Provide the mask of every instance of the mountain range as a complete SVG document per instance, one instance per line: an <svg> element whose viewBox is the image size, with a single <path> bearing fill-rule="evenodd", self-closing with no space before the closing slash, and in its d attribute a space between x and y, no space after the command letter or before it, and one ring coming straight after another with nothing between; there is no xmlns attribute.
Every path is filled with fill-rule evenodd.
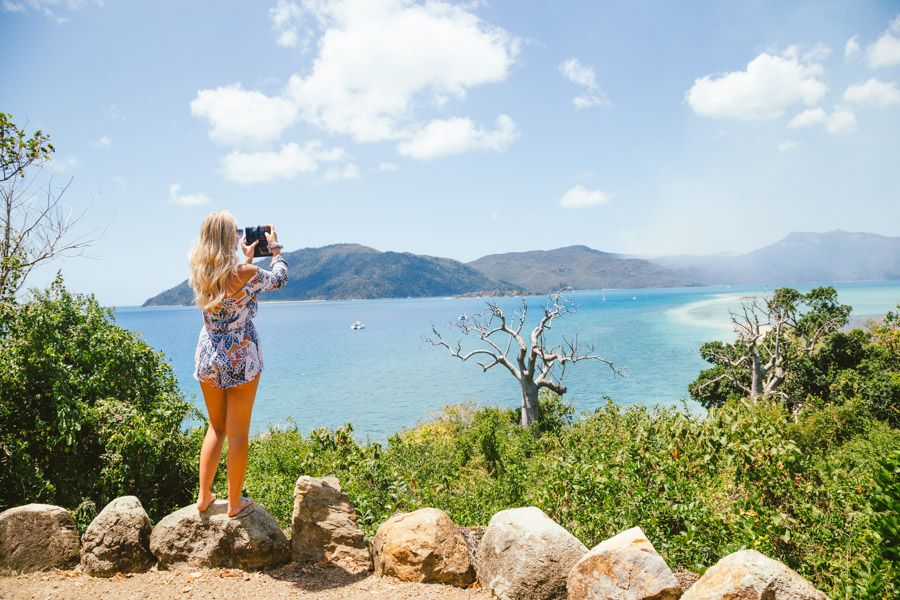
<svg viewBox="0 0 900 600"><path fill-rule="evenodd" d="M265 293L268 300L348 299L493 294L542 293L565 286L582 289L703 286L721 284L752 284L785 285L813 282L900 280L900 237L836 230L824 233L795 232L768 246L742 254L690 255L648 257L604 252L582 245L545 250L491 254L466 263L447 258L401 252L384 252L358 244L336 244L282 253L289 266L289 281L282 289ZM146 300L143 306L192 304L193 294L187 280ZM261 268L269 268L269 258L258 263Z"/></svg>

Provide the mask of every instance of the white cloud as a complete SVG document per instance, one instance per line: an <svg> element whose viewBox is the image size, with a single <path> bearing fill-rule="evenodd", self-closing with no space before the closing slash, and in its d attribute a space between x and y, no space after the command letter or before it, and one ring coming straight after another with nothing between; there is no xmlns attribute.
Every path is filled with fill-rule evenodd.
<svg viewBox="0 0 900 600"><path fill-rule="evenodd" d="M103 7L103 0L4 0L2 4L3 10L7 12L17 12L21 13L29 10L33 10L42 14L47 18L59 24L65 23L69 18L62 15L61 12L66 12L71 13L90 6Z"/></svg>
<svg viewBox="0 0 900 600"><path fill-rule="evenodd" d="M277 44L281 46L288 47L293 47L297 45L298 38L296 30L288 30L280 33L277 39Z"/></svg>
<svg viewBox="0 0 900 600"><path fill-rule="evenodd" d="M398 169L397 165L391 162L385 161L379 162L376 168L377 171L382 172L394 171Z"/></svg>
<svg viewBox="0 0 900 600"><path fill-rule="evenodd" d="M596 87L596 76L592 67L583 64L576 57L571 57L560 64L558 68L565 78L574 83L592 89Z"/></svg>
<svg viewBox="0 0 900 600"><path fill-rule="evenodd" d="M118 122L123 122L127 120L124 112L115 104L111 104L103 108L104 117L110 120Z"/></svg>
<svg viewBox="0 0 900 600"><path fill-rule="evenodd" d="M828 132L832 134L843 133L850 133L856 131L857 127L857 120L854 113L850 110L845 108L836 108L829 116L825 125Z"/></svg>
<svg viewBox="0 0 900 600"><path fill-rule="evenodd" d="M820 108L806 110L794 116L788 124L789 128L802 128L820 124L824 125L827 132L832 134L845 133L851 133L857 129L857 121L855 115L851 110L842 107L838 107L830 114Z"/></svg>
<svg viewBox="0 0 900 600"><path fill-rule="evenodd" d="M860 46L857 40L858 36L859 35L855 35L848 39L845 45L845 51L844 53L845 59L850 59L856 56L860 50Z"/></svg>
<svg viewBox="0 0 900 600"><path fill-rule="evenodd" d="M285 0L279 0L275 7L269 9L269 15L272 22L272 26L277 35L276 42L279 46L291 48L295 47L299 40L298 31L302 24L303 9L296 3Z"/></svg>
<svg viewBox="0 0 900 600"><path fill-rule="evenodd" d="M297 110L294 104L283 98L267 96L257 91L243 90L240 84L232 84L209 90L201 90L190 104L191 112L194 117L205 118L212 127L209 134L212 139L221 143L234 146L258 146L278 139L284 129L293 123L297 115Z"/></svg>
<svg viewBox="0 0 900 600"><path fill-rule="evenodd" d="M347 164L342 167L332 167L327 170L324 175L324 179L330 181L355 179L359 179L361 175L360 169L354 164Z"/></svg>
<svg viewBox="0 0 900 600"><path fill-rule="evenodd" d="M686 94L686 100L697 114L708 117L728 117L743 120L769 120L777 117L796 104L813 105L823 97L828 88L818 77L823 73L822 65L814 61L804 61L799 57L797 46L792 46L780 55L762 53L748 63L746 70L730 72L717 77L709 75L696 79Z"/></svg>
<svg viewBox="0 0 900 600"><path fill-rule="evenodd" d="M792 140L785 140L778 144L778 149L780 153L784 153L795 149L801 145L797 142Z"/></svg>
<svg viewBox="0 0 900 600"><path fill-rule="evenodd" d="M107 147L112 144L112 140L109 136L103 135L92 143L93 146L98 147Z"/></svg>
<svg viewBox="0 0 900 600"><path fill-rule="evenodd" d="M346 152L340 147L324 148L318 140L306 142L303 146L294 143L284 144L278 152L232 152L222 158L222 173L226 179L243 184L266 182L278 179L290 179L298 174L316 172L320 163L341 161L347 158Z"/></svg>
<svg viewBox="0 0 900 600"><path fill-rule="evenodd" d="M307 7L324 30L318 45L319 53L308 76L292 75L285 93L299 108L304 119L332 133L350 134L358 143L402 139L420 125L415 118L416 108L429 98L439 105L449 98L462 100L470 87L505 80L521 43L504 30L489 25L461 7L439 2L421 5L391 0L339 0L334 2L318 3Z"/></svg>
<svg viewBox="0 0 900 600"><path fill-rule="evenodd" d="M565 193L559 200L559 206L567 208L580 208L600 205L608 203L612 197L610 193L602 190L590 190L580 185L576 185Z"/></svg>
<svg viewBox="0 0 900 600"><path fill-rule="evenodd" d="M201 193L187 194L181 194L181 185L178 183L172 183L169 187L169 195L165 203L180 205L181 206L195 206L209 203L210 199L205 195Z"/></svg>
<svg viewBox="0 0 900 600"><path fill-rule="evenodd" d="M287 127L301 119L330 133L349 135L358 143L392 141L409 151L431 156L456 153L447 149L417 150L419 138L448 120L430 117L425 113L465 98L469 89L480 85L504 81L520 49L521 41L502 29L485 22L469 10L477 5L455 5L435 0L420 4L402 0L346 0L290 2L281 0L269 13L276 36L282 45L295 45L302 35L318 35L317 52L307 73L292 75L282 91L272 96L242 89L239 84L199 91L191 106L193 116L209 120L211 138L236 147L248 145L262 146L277 141ZM466 147L503 149L503 129L497 137L473 125L476 141ZM510 118L501 115L497 122Z"/></svg>
<svg viewBox="0 0 900 600"><path fill-rule="evenodd" d="M609 104L608 98L601 94L582 94L573 98L572 102L576 109L588 108L597 106L601 106Z"/></svg>
<svg viewBox="0 0 900 600"><path fill-rule="evenodd" d="M849 86L844 93L843 98L845 102L882 108L897 104L900 104L900 90L895 82L882 82L874 77L863 83Z"/></svg>
<svg viewBox="0 0 900 600"><path fill-rule="evenodd" d="M496 120L496 127L493 131L477 127L469 118L435 119L413 134L411 138L398 144L398 152L402 155L421 160L453 155L476 149L502 151L520 134L513 120L508 115L500 115Z"/></svg>
<svg viewBox="0 0 900 600"><path fill-rule="evenodd" d="M578 109L604 105L608 104L609 102L605 95L599 91L596 80L596 75L592 67L585 65L576 57L572 57L559 64L558 69L566 79L585 88L585 92L573 98L573 105Z"/></svg>
<svg viewBox="0 0 900 600"><path fill-rule="evenodd" d="M809 50L805 51L801 57L801 62L806 63L820 63L826 59L832 52L831 48L821 43L815 43ZM789 47L789 52L792 51Z"/></svg>
<svg viewBox="0 0 900 600"><path fill-rule="evenodd" d="M795 115L788 124L788 127L793 128L800 128L820 123L824 123L827 119L827 115L823 108L817 108L813 109L809 109Z"/></svg>
<svg viewBox="0 0 900 600"><path fill-rule="evenodd" d="M891 21L887 30L872 44L866 50L869 66L873 68L894 66L900 64L900 38L893 34L900 34L900 14Z"/></svg>
<svg viewBox="0 0 900 600"><path fill-rule="evenodd" d="M128 187L128 183L124 176L117 175L112 178L113 184L114 182L120 191L124 190Z"/></svg>

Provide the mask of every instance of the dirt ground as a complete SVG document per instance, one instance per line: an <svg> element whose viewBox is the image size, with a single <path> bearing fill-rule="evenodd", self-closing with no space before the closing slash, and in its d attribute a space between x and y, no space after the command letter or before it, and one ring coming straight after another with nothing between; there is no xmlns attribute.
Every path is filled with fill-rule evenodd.
<svg viewBox="0 0 900 600"><path fill-rule="evenodd" d="M99 578L83 574L79 569L50 571L0 577L0 599L72 599L111 600L140 599L222 599L261 600L287 598L333 600L344 599L437 600L488 599L490 594L476 587L462 589L439 584L404 583L393 579L374 575L351 575L341 569L325 565L288 564L268 571L245 571L238 569L217 569L195 568L184 565L174 566L167 570L152 569L143 573L118 575L112 578Z"/></svg>

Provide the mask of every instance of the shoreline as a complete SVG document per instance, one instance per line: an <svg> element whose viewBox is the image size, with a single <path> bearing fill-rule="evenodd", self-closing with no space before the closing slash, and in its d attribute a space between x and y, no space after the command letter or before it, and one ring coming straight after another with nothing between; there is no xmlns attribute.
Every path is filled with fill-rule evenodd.
<svg viewBox="0 0 900 600"><path fill-rule="evenodd" d="M886 287L900 286L900 279L896 280L853 280L820 282L816 281L778 284L742 283L724 283L699 286L687 286L667 287L663 286L624 288L611 287L605 288L575 288L567 292L575 295L596 293L652 291L660 292L667 291L699 292L703 290L729 290L735 288L751 288L764 294L770 293L779 287L790 287L800 289L808 287L858 285L862 286L881 285ZM493 290L491 291L478 291L430 296L386 296L370 298L320 298L298 299L258 299L258 303L290 303L335 302L425 299L454 299L504 297L544 297L556 290L547 292L525 291L509 291ZM191 307L191 304L159 304L141 305L116 305L103 307L116 309L163 308L172 308Z"/></svg>

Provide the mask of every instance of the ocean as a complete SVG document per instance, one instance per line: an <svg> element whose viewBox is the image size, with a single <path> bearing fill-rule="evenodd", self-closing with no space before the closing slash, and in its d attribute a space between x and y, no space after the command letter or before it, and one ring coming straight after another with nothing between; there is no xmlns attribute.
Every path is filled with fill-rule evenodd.
<svg viewBox="0 0 900 600"><path fill-rule="evenodd" d="M459 339L464 352L479 347L472 335L465 336L455 324L461 315L485 310L487 298L423 298L329 301L266 301L263 293L255 322L259 334L264 366L251 418L251 435L295 421L301 431L352 424L357 440L384 440L394 432L430 418L448 404L468 402L496 406L516 407L520 404L518 382L499 364L485 373L472 357L466 363L424 340L434 325L452 347ZM591 410L605 403L607 396L619 404L672 404L703 411L688 395L687 387L707 365L697 351L706 340L733 340L728 311L739 306L741 296L770 293L773 288L754 286L716 286L697 288L655 288L568 292L575 311L556 318L546 338L550 345L577 337L579 345L613 362L626 376L617 376L603 363L588 360L568 366L563 381L568 388L565 398L580 410ZM192 376L194 353L203 318L196 307L120 307L114 307L115 324L137 332L170 363L186 397L206 413L200 386ZM853 305L852 319L883 315L900 303L900 281L869 283L834 283L842 303ZM537 324L548 297L527 296L526 334ZM521 308L522 297L493 298L508 315ZM366 327L356 331L349 327L357 319ZM815 285L791 286L805 292Z"/></svg>

